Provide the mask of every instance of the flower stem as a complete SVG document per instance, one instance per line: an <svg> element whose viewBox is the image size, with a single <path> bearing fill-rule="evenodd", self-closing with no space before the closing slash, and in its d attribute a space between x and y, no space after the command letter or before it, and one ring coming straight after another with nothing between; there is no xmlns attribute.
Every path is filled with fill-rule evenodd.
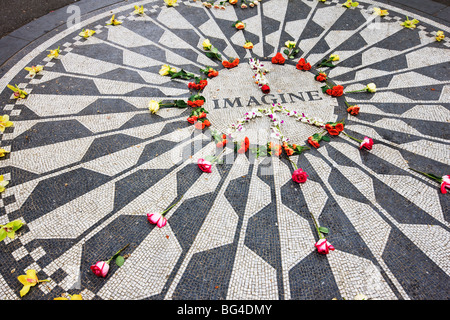
<svg viewBox="0 0 450 320"><path fill-rule="evenodd" d="M442 178L439 179L429 174L416 170L412 168L409 168L409 169L421 174L422 174L438 182L442 182Z"/></svg>
<svg viewBox="0 0 450 320"><path fill-rule="evenodd" d="M351 105L346 101L344 101L347 106L350 107Z"/></svg>
<svg viewBox="0 0 450 320"><path fill-rule="evenodd" d="M180 199L171 206L166 209L166 210L161 213L162 217L163 216L172 208L179 203L179 201L183 198L184 194L181 198L180 196Z"/></svg>
<svg viewBox="0 0 450 320"><path fill-rule="evenodd" d="M289 158L291 157L288 157L289 161L291 162L295 169L296 171L298 169L296 164Z"/></svg>
<svg viewBox="0 0 450 320"><path fill-rule="evenodd" d="M317 232L319 237L319 239L323 239L324 238L322 233L319 231L319 227L316 220L314 216L311 212L309 212L311 216L315 226Z"/></svg>
<svg viewBox="0 0 450 320"><path fill-rule="evenodd" d="M125 246L113 255L107 262L109 264L110 261L119 255L120 251L121 252L129 246L129 244L128 244Z"/></svg>
<svg viewBox="0 0 450 320"><path fill-rule="evenodd" d="M344 93L356 93L366 91L366 89L360 89L362 90L348 91Z"/></svg>
<svg viewBox="0 0 450 320"><path fill-rule="evenodd" d="M343 131L342 132L343 134L352 139L360 143L362 143L362 140L360 140L349 135Z"/></svg>

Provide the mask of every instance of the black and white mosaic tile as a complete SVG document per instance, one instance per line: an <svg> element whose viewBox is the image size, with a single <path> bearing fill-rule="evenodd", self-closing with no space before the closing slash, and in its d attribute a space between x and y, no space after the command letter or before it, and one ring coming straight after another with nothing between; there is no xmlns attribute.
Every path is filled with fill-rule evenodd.
<svg viewBox="0 0 450 320"><path fill-rule="evenodd" d="M450 174L450 108L449 37L438 43L434 37L439 29L450 35L450 27L376 1L361 0L359 6L350 10L341 5L346 1L288 0L262 0L254 9L228 5L225 10L206 9L200 1L178 1L178 6L168 7L160 0L146 0L108 8L83 20L80 27L54 32L8 69L0 80L0 108L15 124L0 135L0 147L12 152L0 160L0 172L10 183L0 199L0 225L18 219L25 223L14 240L8 239L0 243L0 298L7 300L29 299L50 300L64 293L81 293L84 299L215 300L235 299L250 300L351 299L360 292L372 299L393 300L450 299L450 197L439 192L438 184L409 170L409 166L443 175ZM342 136L292 159L309 174L308 182L299 185L290 180L294 167L286 159L255 157L226 149L224 164L215 166L211 174L200 172L195 161L216 151L208 133L200 133L185 121L191 110L166 108L153 115L148 110L148 101L187 99L191 94L185 80L172 80L157 73L164 63L200 75L200 69L208 65L219 70L219 76L210 80L204 91L212 127L223 131L250 109L280 101L287 107L327 121L346 120L346 132L357 138L372 137L376 143L370 152L360 150L356 142ZM377 83L377 93L346 94L347 101L362 108L358 116L348 115L343 99L323 95L313 73L297 71L294 64L301 56L314 65L333 53L341 56L334 69L324 69L335 83L345 86L346 91L362 89L369 82ZM272 93L264 96L253 82L247 60L252 57L266 61ZM99 278L90 271L89 266L110 257L128 243L124 266L112 265L107 278ZM313 244L318 240L311 214L331 231L327 239L337 248L328 255L319 255ZM239 57L241 65L229 70L205 55L201 44L207 37L226 59ZM300 145L318 129L286 118L288 135ZM295 41L301 53L283 66L270 64L270 57L282 50L287 40ZM22 286L16 278L30 269L35 269L39 278L51 280L35 287L23 298L18 294ZM168 224L160 229L148 223L146 213L162 211L183 196L168 214ZM259 118L246 133L252 142L270 135L267 122ZM17 84L30 94L26 99L14 101L6 84ZM43 74L30 79L23 67L44 64ZM417 29L405 29L399 25L407 15L421 21ZM373 6L389 10L389 16L380 18L370 15ZM61 46L61 57L50 61L46 51ZM84 40L78 34L82 28L97 30L94 36ZM106 26L113 12L123 25ZM241 32L231 26L238 19L248 24ZM144 5L144 16L133 15L134 5ZM254 43L252 51L242 48L247 39Z"/></svg>

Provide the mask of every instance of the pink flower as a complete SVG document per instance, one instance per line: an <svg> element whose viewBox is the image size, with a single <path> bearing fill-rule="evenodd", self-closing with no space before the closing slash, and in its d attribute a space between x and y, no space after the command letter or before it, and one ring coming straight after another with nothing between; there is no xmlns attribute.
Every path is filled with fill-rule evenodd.
<svg viewBox="0 0 450 320"><path fill-rule="evenodd" d="M93 264L90 268L95 275L103 277L106 277L109 270L109 265L107 262L103 261L98 261L94 266Z"/></svg>
<svg viewBox="0 0 450 320"><path fill-rule="evenodd" d="M299 183L303 183L307 181L308 174L301 169L303 168L298 168L300 169L297 169L293 172L292 177L293 181Z"/></svg>
<svg viewBox="0 0 450 320"><path fill-rule="evenodd" d="M155 224L160 228L164 227L166 225L167 221L167 220L162 214L158 213L148 213L147 216L148 220L151 224Z"/></svg>
<svg viewBox="0 0 450 320"><path fill-rule="evenodd" d="M367 137L366 136L360 145L360 149L362 149L364 147L369 150L371 150L373 145L373 140L371 138Z"/></svg>
<svg viewBox="0 0 450 320"><path fill-rule="evenodd" d="M441 193L446 194L447 192L446 188L449 187L450 187L450 175L446 175L442 177L441 192Z"/></svg>
<svg viewBox="0 0 450 320"><path fill-rule="evenodd" d="M318 251L318 253L323 254L328 254L329 252L329 250L335 250L335 248L325 239L320 239L315 245Z"/></svg>
<svg viewBox="0 0 450 320"><path fill-rule="evenodd" d="M198 159L198 167L204 172L210 173L212 172L211 167L212 169L212 163L202 158Z"/></svg>

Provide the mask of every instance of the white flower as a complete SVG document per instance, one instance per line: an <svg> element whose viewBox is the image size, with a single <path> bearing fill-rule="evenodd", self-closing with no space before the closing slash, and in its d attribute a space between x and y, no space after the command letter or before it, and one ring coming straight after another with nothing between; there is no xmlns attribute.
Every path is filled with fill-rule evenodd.
<svg viewBox="0 0 450 320"><path fill-rule="evenodd" d="M369 83L366 88L368 92L375 93L376 91L376 85L373 83Z"/></svg>

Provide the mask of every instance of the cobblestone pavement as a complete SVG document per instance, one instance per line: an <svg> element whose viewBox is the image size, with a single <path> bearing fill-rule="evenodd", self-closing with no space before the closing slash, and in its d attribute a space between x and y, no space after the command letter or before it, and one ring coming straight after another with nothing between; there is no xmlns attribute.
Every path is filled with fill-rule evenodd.
<svg viewBox="0 0 450 320"><path fill-rule="evenodd" d="M441 193L439 183L409 169L413 168L440 176L450 174L450 103L450 24L437 16L449 7L433 1L434 12L409 9L400 2L360 0L358 7L346 8L343 0L263 0L249 9L228 5L225 10L204 7L200 1L178 1L177 6L169 7L161 0L135 2L100 1L97 7L83 14L78 25L60 25L47 33L25 27L19 32L35 32L25 42L11 41L18 33L0 39L9 46L1 53L0 115L8 115L13 124L0 135L0 147L10 152L0 159L0 173L9 183L0 198L0 226L19 219L23 224L13 239L7 238L0 243L0 298L8 300L50 300L67 293L83 295L83 299L216 300L310 300L353 299L358 293L379 300L449 300L450 222L449 195ZM198 169L197 160L217 152L210 130L199 130L187 121L192 109L162 108L154 114L148 110L149 101L187 100L194 92L187 87L190 81L158 74L164 64L201 76L200 70L208 66L220 71L202 91L212 128L224 133L247 112L279 103L293 111L332 122L345 120L345 132L356 139L373 138L373 150L360 149L358 142L342 134L296 156L258 157L250 151L271 138L270 121L264 116L245 125L248 130L234 134L234 142L250 137L251 150L243 154L234 152L231 142L224 150L224 164L215 164L209 174ZM314 80L320 62L332 54L340 55L334 67L321 68L334 84L344 86L346 92L362 89L369 83L376 83L377 92L346 93L336 98L322 91L323 83ZM281 132L297 145L307 145L307 137L324 130L282 114ZM271 92L264 95L254 82L248 62L253 57L265 62ZM89 267L98 261L107 260L126 244L124 264L120 267L112 261L106 278L96 276ZM207 57L201 43L208 38L224 59L239 58L241 63L233 69L224 68L220 61ZM285 41L294 41L299 51L295 59L287 59L284 65L272 64L270 59L285 48ZM38 279L45 279L21 298L19 276L35 269ZM314 245L319 239L315 223L330 230L325 237L336 249L321 255ZM149 223L146 213L161 212L173 204L163 229ZM307 182L298 184L290 178L297 166L309 174ZM7 84L17 85L29 95L24 99L15 99ZM420 20L414 30L401 25L406 16ZM298 70L295 65L302 57L314 67L308 71ZM43 71L32 78L24 67L43 65ZM348 114L346 103L360 106L359 115ZM61 48L58 59L48 59L49 49ZM87 39L78 35L84 28L97 31ZM388 10L388 16L372 15L375 7ZM114 13L122 25L106 25ZM238 20L247 24L243 31L231 26ZM134 5L144 6L144 15L134 14ZM71 21L65 8L57 18ZM436 42L437 31L444 31L446 38ZM254 49L244 49L245 41L252 41Z"/></svg>

